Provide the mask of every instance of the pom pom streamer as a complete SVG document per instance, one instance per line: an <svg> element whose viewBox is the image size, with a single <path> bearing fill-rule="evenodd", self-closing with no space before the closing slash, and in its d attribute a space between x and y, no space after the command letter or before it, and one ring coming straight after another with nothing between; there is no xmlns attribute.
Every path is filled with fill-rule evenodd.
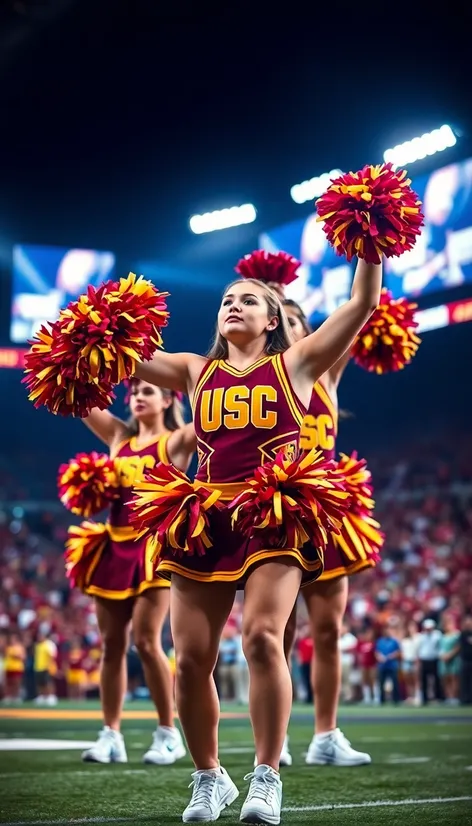
<svg viewBox="0 0 472 826"><path fill-rule="evenodd" d="M344 488L344 483L332 460L325 460L321 452L312 450L292 461L281 452L274 461L264 464L255 471L253 478L248 479L248 488L236 497L228 507L233 511L232 522L249 537L253 537L258 531L263 531L268 547L290 547L299 548L308 541L314 542L321 551L325 549L329 532L338 533L351 496Z"/></svg>
<svg viewBox="0 0 472 826"><path fill-rule="evenodd" d="M420 232L424 217L421 211L421 201L412 189L405 170L395 171L391 163L374 166L367 165L355 173L350 172L334 179L328 189L316 202L318 221L324 221L323 229L337 254L346 256L349 262L355 256L364 259L369 263L380 264L382 255L387 257L398 256L413 247Z"/></svg>
<svg viewBox="0 0 472 826"><path fill-rule="evenodd" d="M86 417L92 408L107 409L114 399L113 387L110 382L102 381L100 385L88 382L85 376L82 383L76 378L80 371L77 356L70 347L68 342L64 341L57 321L49 330L43 325L31 343L31 350L25 355L26 374L22 380L29 392L28 398L36 408L44 406L53 414Z"/></svg>
<svg viewBox="0 0 472 826"><path fill-rule="evenodd" d="M374 503L371 474L367 467L365 460L358 458L357 453L353 452L350 457L341 453L337 468L343 480L346 489L351 496L349 508L342 521L342 531L338 534L334 534L334 540L340 547L349 561L354 562L360 560L368 561L372 565L380 560L380 551L384 542L384 536L380 529L379 523L373 518Z"/></svg>
<svg viewBox="0 0 472 826"><path fill-rule="evenodd" d="M301 264L301 262L286 252L281 251L275 254L262 250L257 250L241 259L235 267L235 271L240 274L243 278L250 278L268 283L272 282L281 285L288 285L298 278L297 271Z"/></svg>
<svg viewBox="0 0 472 826"><path fill-rule="evenodd" d="M113 461L108 455L92 452L91 454L79 453L67 463L60 466L57 480L59 497L63 505L73 513L87 518L98 513L110 504L117 496L118 482Z"/></svg>
<svg viewBox="0 0 472 826"><path fill-rule="evenodd" d="M108 528L106 524L84 521L78 526L71 526L68 531L68 537L65 547L65 558L66 574L70 581L72 587L82 588L86 582L91 565L95 563L104 549L109 538Z"/></svg>
<svg viewBox="0 0 472 826"><path fill-rule="evenodd" d="M25 356L26 374L24 379L29 391L29 399L38 407L43 405L56 414L85 417L94 406L104 410L114 398L113 386L134 373L137 363L151 358L158 347L162 346L161 328L167 324L168 315L165 300L168 293L159 293L149 281L130 272L128 277L117 282L107 282L97 289L91 286L85 294L62 310L57 321L52 324L49 330L43 326L31 343L31 351Z"/></svg>
<svg viewBox="0 0 472 826"><path fill-rule="evenodd" d="M209 517L213 509L224 509L219 500L222 491L216 490L211 491L203 487L195 487L185 474L173 466L161 463L146 473L144 480L135 484L133 489L134 499L131 503L134 512L131 518L133 523L141 530L155 535L156 547L170 548L174 554L181 556L185 553L192 555L203 555L212 544L209 528Z"/></svg>
<svg viewBox="0 0 472 826"><path fill-rule="evenodd" d="M418 323L415 319L416 304L410 302L405 298L393 299L391 292L383 288L380 303L355 340L352 351L352 357L359 366L368 371L380 374L399 371L412 361L422 340L415 333Z"/></svg>

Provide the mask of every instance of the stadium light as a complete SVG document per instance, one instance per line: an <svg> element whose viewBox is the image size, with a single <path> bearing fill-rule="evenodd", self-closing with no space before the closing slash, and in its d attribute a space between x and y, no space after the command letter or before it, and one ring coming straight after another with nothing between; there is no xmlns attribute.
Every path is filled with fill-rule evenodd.
<svg viewBox="0 0 472 826"><path fill-rule="evenodd" d="M295 203L300 204L311 201L320 196L325 192L330 183L330 180L342 174L341 170L334 169L329 172L305 181L300 184L292 186L290 192L292 198Z"/></svg>
<svg viewBox="0 0 472 826"><path fill-rule="evenodd" d="M383 157L385 162L390 162L395 166L404 166L446 149L455 145L457 141L453 131L449 125L443 125L442 127L408 141L386 150Z"/></svg>
<svg viewBox="0 0 472 826"><path fill-rule="evenodd" d="M253 222L257 216L256 208L251 204L243 204L243 205L215 211L199 215L194 215L190 218L189 225L193 233L200 234L229 228Z"/></svg>

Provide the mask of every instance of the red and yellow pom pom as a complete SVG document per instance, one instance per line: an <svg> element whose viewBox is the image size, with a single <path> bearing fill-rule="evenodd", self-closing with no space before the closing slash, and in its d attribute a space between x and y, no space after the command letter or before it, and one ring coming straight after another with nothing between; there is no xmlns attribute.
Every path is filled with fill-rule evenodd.
<svg viewBox="0 0 472 826"><path fill-rule="evenodd" d="M83 453L78 454L66 464L60 465L57 484L60 501L65 507L73 513L87 518L98 513L109 505L111 501L117 497L117 490L118 482L113 460L109 456L93 452L89 454Z"/></svg>
<svg viewBox="0 0 472 826"><path fill-rule="evenodd" d="M347 173L335 179L324 194L316 202L318 221L324 221L323 229L337 254L346 256L349 262L355 255L369 263L380 264L382 256L393 257L413 248L423 222L424 216L421 211L421 202L411 186L405 170L395 171L391 163L374 166L367 165L355 173Z"/></svg>
<svg viewBox="0 0 472 826"><path fill-rule="evenodd" d="M345 488L351 496L349 508L343 517L341 533L334 535L334 539L339 545L350 562L364 561L369 565L373 565L380 560L380 551L384 542L384 534L379 530L380 525L373 517L373 511L375 506L371 475L365 460L358 458L356 451L349 456L340 454L337 470L343 480Z"/></svg>
<svg viewBox="0 0 472 826"><path fill-rule="evenodd" d="M83 588L87 583L87 577L91 564L97 561L97 557L101 554L109 538L108 527L104 524L85 521L78 526L71 526L68 531L68 537L65 547L65 560L66 574L70 581L72 587L76 586Z"/></svg>
<svg viewBox="0 0 472 826"><path fill-rule="evenodd" d="M298 277L297 270L301 266L301 262L286 252L281 251L275 254L262 250L256 250L243 258L236 264L235 271L245 278L249 278L269 283L271 282L280 285L287 285L293 282Z"/></svg>
<svg viewBox="0 0 472 826"><path fill-rule="evenodd" d="M159 293L149 281L130 273L128 277L117 282L107 282L97 289L89 287L88 292L69 304L49 330L43 327L33 340L31 350L25 357L26 368L24 381L28 387L30 400L38 407L43 405L56 414L85 417L93 407L106 408L114 398L112 387L134 373L137 363L151 358L157 348L162 345L161 328L167 324L168 314L165 301L166 293Z"/></svg>
<svg viewBox="0 0 472 826"><path fill-rule="evenodd" d="M134 499L131 503L133 509L132 522L142 531L154 534L158 545L171 549L177 556L185 553L203 555L212 544L209 532L209 516L212 509L222 509L223 505L218 501L222 492L194 485L185 474L173 466L161 463L146 473L144 479L135 484L133 489Z"/></svg>
<svg viewBox="0 0 472 826"><path fill-rule="evenodd" d="M343 482L333 461L325 460L321 452L313 450L293 461L281 452L274 461L264 464L255 471L253 478L248 480L248 488L240 494L230 503L229 508L233 511L232 522L249 537L262 530L268 547L286 547L299 548L309 540L322 550L326 547L329 532L337 532L341 526L343 516L349 504L350 494L345 491Z"/></svg>
<svg viewBox="0 0 472 826"><path fill-rule="evenodd" d="M79 367L76 355L64 340L57 322L52 325L50 331L43 325L31 343L31 349L25 356L25 375L22 380L29 392L28 398L36 408L44 406L52 413L60 415L86 417L92 408L105 409L111 404L114 397L112 383L104 381L99 384L76 381Z"/></svg>
<svg viewBox="0 0 472 826"><path fill-rule="evenodd" d="M352 356L355 362L365 370L379 374L394 372L402 369L411 362L417 351L421 340L415 333L418 323L415 319L416 304L410 302L405 298L393 299L391 292L383 288L381 294L381 299L380 303L355 340L352 351Z"/></svg>

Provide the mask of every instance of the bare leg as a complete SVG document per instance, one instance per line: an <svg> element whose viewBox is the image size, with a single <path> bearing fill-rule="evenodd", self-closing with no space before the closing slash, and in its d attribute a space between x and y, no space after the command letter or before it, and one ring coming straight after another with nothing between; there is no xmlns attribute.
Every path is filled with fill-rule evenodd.
<svg viewBox="0 0 472 826"><path fill-rule="evenodd" d="M133 604L131 599L121 601L100 598L96 598L96 610L98 625L102 639L103 649L100 673L100 694L104 720L104 724L117 731L120 730L121 713L127 684L126 655Z"/></svg>
<svg viewBox="0 0 472 826"><path fill-rule="evenodd" d="M347 602L348 590L348 581L346 576L334 579L315 583L302 591L305 598L310 619L316 655L314 668L315 732L319 734L334 730L337 724L337 713L341 680L341 669L338 642Z"/></svg>
<svg viewBox="0 0 472 826"><path fill-rule="evenodd" d="M159 587L146 590L143 594L136 598L132 618L134 640L142 662L147 685L158 714L160 726L173 727L174 721L173 681L169 661L162 648L161 640L162 630L170 605L170 589Z"/></svg>
<svg viewBox="0 0 472 826"><path fill-rule="evenodd" d="M297 603L295 603L294 607L287 623L284 634L284 652L289 669L291 669L291 660L296 635L297 619Z"/></svg>
<svg viewBox="0 0 472 826"><path fill-rule="evenodd" d="M232 608L235 594L235 583L201 583L173 573L171 592L171 625L176 655L176 700L180 719L191 755L197 771L219 767L218 752L219 701L213 676L213 672L218 656L221 633Z"/></svg>
<svg viewBox="0 0 472 826"><path fill-rule="evenodd" d="M266 562L251 572L246 585L243 615L243 645L250 672L249 704L258 763L268 765L278 771L280 757L289 721L292 702L292 683L284 651L284 633L299 591L302 573L298 566L281 562Z"/></svg>

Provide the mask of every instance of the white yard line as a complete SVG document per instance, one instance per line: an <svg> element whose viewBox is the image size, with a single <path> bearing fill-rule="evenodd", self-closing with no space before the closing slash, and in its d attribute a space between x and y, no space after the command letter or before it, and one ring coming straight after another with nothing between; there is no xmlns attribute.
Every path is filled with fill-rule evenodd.
<svg viewBox="0 0 472 826"><path fill-rule="evenodd" d="M468 796L425 798L411 798L396 800L365 801L360 803L350 803L328 804L308 806L287 806L283 808L283 812L308 812L386 807L436 805L459 802L472 801L472 795ZM72 819L23 821L3 822L0 826L79 826L79 824L105 824L142 822L156 820L158 814L128 817L88 817Z"/></svg>

